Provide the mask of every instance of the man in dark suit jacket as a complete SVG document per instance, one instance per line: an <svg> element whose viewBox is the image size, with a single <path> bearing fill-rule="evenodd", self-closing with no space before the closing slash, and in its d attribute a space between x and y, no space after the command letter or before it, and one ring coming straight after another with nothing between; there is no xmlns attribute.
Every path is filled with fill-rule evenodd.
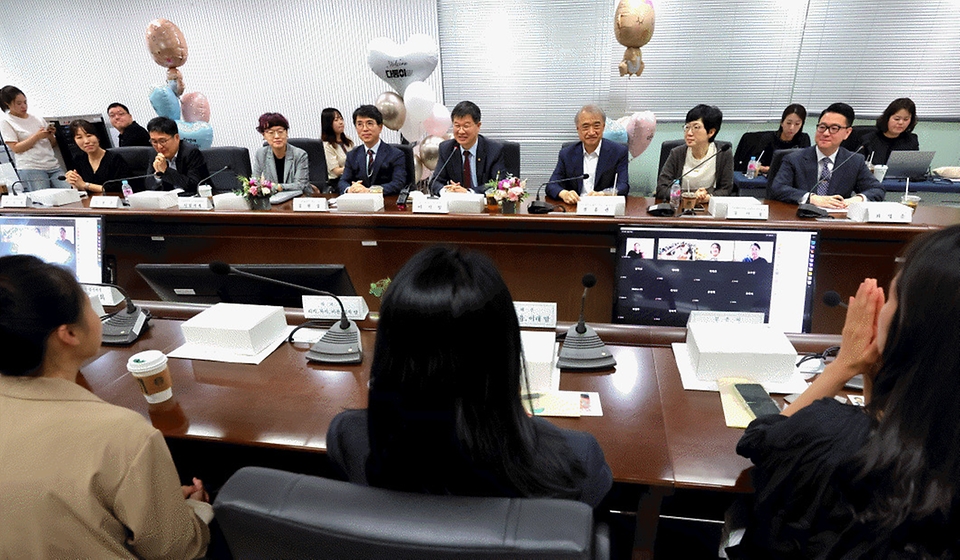
<svg viewBox="0 0 960 560"><path fill-rule="evenodd" d="M137 146L150 146L150 137L148 132L134 120L127 107L121 103L116 102L109 105L107 112L109 118L112 125L119 133L118 140L120 147Z"/></svg>
<svg viewBox="0 0 960 560"><path fill-rule="evenodd" d="M362 105L353 112L353 119L361 144L347 154L344 170L338 184L339 193L356 193L369 192L370 188L376 185L382 187L384 195L399 193L406 184L406 171L404 151L380 140L383 124L382 113L373 105Z"/></svg>
<svg viewBox="0 0 960 560"><path fill-rule="evenodd" d="M864 156L844 149L839 146L850 134L855 115L852 107L843 103L834 103L822 112L816 129L815 146L799 150L785 157L773 183L768 186L768 198L800 204L809 203L823 208L844 209L851 202L861 200L879 201L884 199L884 189L867 167Z"/></svg>
<svg viewBox="0 0 960 560"><path fill-rule="evenodd" d="M449 192L471 192L483 193L487 190L486 183L492 179L506 179L507 173L503 160L501 144L479 135L481 124L481 112L477 105L469 101L462 101L456 105L451 113L454 132L454 139L442 142L439 147L438 164L438 169L432 183L432 191L437 194L442 190Z"/></svg>
<svg viewBox="0 0 960 560"><path fill-rule="evenodd" d="M569 204L578 203L580 195L601 194L605 189L615 187L618 195L627 195L629 191L628 178L628 151L626 147L609 139L605 144L602 140L606 118L604 111L596 105L586 105L576 114L575 121L580 141L574 145L561 149L556 167L546 188L547 195L552 198L560 199ZM581 178L585 171L590 176L586 179ZM565 179L570 180L562 182L557 182Z"/></svg>
<svg viewBox="0 0 960 560"><path fill-rule="evenodd" d="M166 117L156 117L148 122L147 128L150 135L150 142L157 152L157 156L145 173L159 174L157 179L145 179L145 190L173 190L178 188L183 190L182 197L197 194L198 183L210 175L203 155L199 148L180 139L176 122Z"/></svg>

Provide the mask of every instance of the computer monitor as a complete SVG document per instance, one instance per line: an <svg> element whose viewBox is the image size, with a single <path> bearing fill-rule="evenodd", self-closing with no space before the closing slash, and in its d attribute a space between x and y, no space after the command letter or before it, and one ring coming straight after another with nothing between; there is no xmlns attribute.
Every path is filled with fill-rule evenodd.
<svg viewBox="0 0 960 560"><path fill-rule="evenodd" d="M655 227L622 227L618 235L618 256L613 320L617 323L648 325L685 326L691 310L762 312L767 323L784 332L809 332L814 293L814 280L819 234L815 231L713 229Z"/></svg>
<svg viewBox="0 0 960 560"><path fill-rule="evenodd" d="M80 283L99 283L103 281L103 225L101 216L89 217L26 215L0 215L0 256L19 254L28 254L33 255L48 263L61 265L72 271Z"/></svg>
<svg viewBox="0 0 960 560"><path fill-rule="evenodd" d="M295 288L286 287L234 274L226 275L214 274L206 264L138 264L135 268L162 300L187 303L200 303L209 304L222 302L273 305L302 309L302 295L311 295ZM232 266L239 270L287 282L333 293L338 296L356 296L356 291L343 264L244 264Z"/></svg>

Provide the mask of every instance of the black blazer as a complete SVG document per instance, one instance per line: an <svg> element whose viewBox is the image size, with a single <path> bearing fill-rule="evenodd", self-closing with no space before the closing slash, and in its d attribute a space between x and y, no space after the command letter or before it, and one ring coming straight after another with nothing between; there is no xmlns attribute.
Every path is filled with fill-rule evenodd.
<svg viewBox="0 0 960 560"><path fill-rule="evenodd" d="M94 172L85 153L74 158L75 170L85 182L102 185L108 181L115 179L122 179L133 175L124 159L115 152L107 149L96 172ZM121 185L118 181L105 186L104 193L121 193ZM142 183L138 180L131 180L130 183L134 190L142 190Z"/></svg>
<svg viewBox="0 0 960 560"><path fill-rule="evenodd" d="M200 149L188 142L181 139L175 159L176 169L168 165L167 170L161 174L159 181L149 178L145 180L145 190L160 190L169 191L178 188L183 189L183 196L197 194L198 183L210 175L203 155ZM153 162L152 159L145 174L154 173Z"/></svg>
<svg viewBox="0 0 960 560"><path fill-rule="evenodd" d="M478 135L476 155L476 169L477 183L474 187L474 192L483 193L487 190L486 183L492 179L506 179L507 173L502 154L502 145L498 142L486 139L483 135ZM463 171L462 153L455 140L446 140L439 145L438 166L446 165L433 180L432 191L437 194L449 182L462 183Z"/></svg>
<svg viewBox="0 0 960 560"><path fill-rule="evenodd" d="M406 171L405 160L403 151L381 140L380 145L375 156L374 165L370 176L366 174L367 146L361 143L347 154L344 170L338 184L339 193L345 193L352 183L356 181L362 182L365 187L380 185L383 189L383 194L397 194L403 189L406 183Z"/></svg>
<svg viewBox="0 0 960 560"><path fill-rule="evenodd" d="M780 201L798 203L815 186L819 178L819 167L815 145L791 153L784 158L781 166L768 190L768 198ZM854 194L862 194L870 201L880 201L884 199L885 191L866 165L864 156L840 147L834 159L834 169L828 186L828 195L840 195L847 199Z"/></svg>
<svg viewBox="0 0 960 560"><path fill-rule="evenodd" d="M151 146L149 133L140 125L134 120L118 137L119 147L135 146Z"/></svg>
<svg viewBox="0 0 960 560"><path fill-rule="evenodd" d="M604 139L601 144L594 180L594 191L599 191L616 186L617 194L625 196L629 193L628 172L628 151L627 147L611 140ZM572 145L562 149L559 153L558 162L549 181L555 181L583 175L583 142L577 142ZM572 190L581 195L584 182L581 178L562 183L550 183L545 188L548 196L555 199L559 198L559 193L563 190Z"/></svg>

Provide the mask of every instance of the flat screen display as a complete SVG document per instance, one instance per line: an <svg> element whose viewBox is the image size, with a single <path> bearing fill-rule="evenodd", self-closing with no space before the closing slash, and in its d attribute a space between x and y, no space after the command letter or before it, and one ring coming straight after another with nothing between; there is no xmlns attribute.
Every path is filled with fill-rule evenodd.
<svg viewBox="0 0 960 560"><path fill-rule="evenodd" d="M613 322L643 325L685 326L691 310L752 312L763 313L767 323L784 332L809 332L814 293L814 277L819 235L814 231L623 227L619 233Z"/></svg>
<svg viewBox="0 0 960 560"><path fill-rule="evenodd" d="M0 220L0 256L19 254L28 254L33 255L49 263L61 265L71 270L80 283L102 283L103 249L103 226L101 217L42 216L32 215L1 215Z"/></svg>

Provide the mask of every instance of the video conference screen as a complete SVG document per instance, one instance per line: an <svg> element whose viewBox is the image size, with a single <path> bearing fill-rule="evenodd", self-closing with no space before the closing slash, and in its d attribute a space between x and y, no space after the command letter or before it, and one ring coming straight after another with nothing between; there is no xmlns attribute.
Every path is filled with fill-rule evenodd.
<svg viewBox="0 0 960 560"><path fill-rule="evenodd" d="M40 216L2 215L0 219L0 256L19 254L28 254L33 255L49 263L61 265L71 270L81 283L102 283L102 218L96 217Z"/></svg>
<svg viewBox="0 0 960 560"><path fill-rule="evenodd" d="M614 311L614 322L641 325L685 326L691 310L751 312L763 313L767 323L784 332L809 332L814 290L814 278L818 241L817 231L808 231L622 227L619 234Z"/></svg>

